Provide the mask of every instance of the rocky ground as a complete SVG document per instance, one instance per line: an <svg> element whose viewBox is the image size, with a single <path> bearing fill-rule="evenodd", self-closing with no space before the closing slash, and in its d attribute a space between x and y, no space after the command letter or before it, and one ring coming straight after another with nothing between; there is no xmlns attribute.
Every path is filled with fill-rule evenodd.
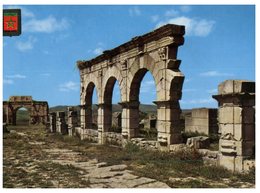
<svg viewBox="0 0 260 193"><path fill-rule="evenodd" d="M224 187L253 188L255 183L250 179L243 180L243 175L239 181L237 176L235 179L226 173L224 177L218 180L198 174L198 177L191 173L191 176L184 175L185 169L178 171L178 168L174 167L176 171L170 168L168 172L154 168L156 159L155 157L153 162L145 161L147 163L142 163L134 152L134 148L127 152L116 147L104 147L84 141L78 141L78 139L66 137L56 134L47 133L43 128L31 128L10 128L10 133L4 133L3 176L3 184L4 188L43 188L47 187L60 188L156 188L185 187ZM150 153L149 161L155 155ZM188 162L185 166L189 167ZM162 163L166 160L162 159Z"/></svg>

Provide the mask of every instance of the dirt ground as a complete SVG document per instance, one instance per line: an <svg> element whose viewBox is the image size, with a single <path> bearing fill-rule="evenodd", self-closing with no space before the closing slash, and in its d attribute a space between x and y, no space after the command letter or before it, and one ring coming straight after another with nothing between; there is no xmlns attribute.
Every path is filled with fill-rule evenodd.
<svg viewBox="0 0 260 193"><path fill-rule="evenodd" d="M10 133L4 133L3 138L3 187L6 188L171 188L191 188L195 187L204 188L213 187L226 188L230 187L241 188L255 188L254 176L248 175L231 174L225 170L218 170L209 167L205 169L208 173L200 173L201 169L190 171L189 167L194 167L194 163L190 163L190 161L184 161L180 163L165 154L161 154L156 157L154 153L148 152L147 154L135 147L131 147L126 151L121 148L94 144L86 141L81 141L75 137L63 136L59 134L48 133L44 127L26 127L9 127ZM197 161L198 167L205 168L201 163ZM211 174L214 170L220 174Z"/></svg>

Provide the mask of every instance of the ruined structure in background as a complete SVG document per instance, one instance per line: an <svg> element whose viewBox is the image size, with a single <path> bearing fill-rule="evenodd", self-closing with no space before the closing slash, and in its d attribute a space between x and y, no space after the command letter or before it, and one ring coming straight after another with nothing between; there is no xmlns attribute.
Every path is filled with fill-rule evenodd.
<svg viewBox="0 0 260 193"><path fill-rule="evenodd" d="M56 112L53 112L49 114L49 128L50 132L51 132L55 133L56 131Z"/></svg>
<svg viewBox="0 0 260 193"><path fill-rule="evenodd" d="M11 96L8 101L4 101L3 104L3 122L10 125L16 125L16 117L17 111L21 108L25 108L28 110L29 116L29 124L47 124L48 116L48 112L49 110L47 101L37 101L33 100L31 96Z"/></svg>
<svg viewBox="0 0 260 193"><path fill-rule="evenodd" d="M219 106L218 113L218 117L219 131L221 135L219 143L219 149L220 155L219 160L219 164L233 171L239 171L248 170L250 166L254 165L255 143L255 82L246 81L242 80L227 80L218 85L218 95L213 96L218 102Z"/></svg>
<svg viewBox="0 0 260 193"><path fill-rule="evenodd" d="M81 88L80 100L81 106L81 127L79 132L82 138L90 133L95 133L92 128L92 97L94 88L97 88L98 102L98 142L104 144L108 138L112 126L112 95L115 82L118 81L120 89L122 112L122 131L118 141L123 140L127 140L138 136L139 130L139 95L141 82L146 72L150 71L155 81L157 96L157 101L153 102L157 105L157 126L158 134L157 141L160 146L167 146L181 142L180 119L181 112L179 102L182 95L182 87L184 79L184 75L180 72L179 68L181 61L177 59L177 55L178 47L184 44L184 40L183 36L185 32L184 26L181 26L168 24L147 34L133 38L132 40L111 50L104 51L103 54L89 61L78 61L77 65L80 72Z"/></svg>
<svg viewBox="0 0 260 193"><path fill-rule="evenodd" d="M68 134L68 129L65 119L65 112L61 111L57 111L59 112L56 112L56 132L64 134Z"/></svg>
<svg viewBox="0 0 260 193"><path fill-rule="evenodd" d="M67 118L68 125L67 123L68 127L68 133L71 137L74 133L75 135L75 128L77 125L77 120L78 122L77 115L77 111L73 109L75 108L72 107L68 107L67 110L67 114L68 112L67 116L68 120Z"/></svg>
<svg viewBox="0 0 260 193"><path fill-rule="evenodd" d="M216 134L218 133L217 114L217 109L201 108L194 108L196 109L192 109L190 116L186 115L185 118L185 132L197 132L203 134L201 133L208 135L212 134Z"/></svg>

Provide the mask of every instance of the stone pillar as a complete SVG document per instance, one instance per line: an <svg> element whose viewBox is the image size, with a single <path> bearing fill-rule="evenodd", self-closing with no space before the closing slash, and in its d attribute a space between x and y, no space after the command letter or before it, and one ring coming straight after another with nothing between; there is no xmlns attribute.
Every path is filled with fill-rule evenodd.
<svg viewBox="0 0 260 193"><path fill-rule="evenodd" d="M75 128L77 125L77 111L75 111L73 107L68 107L67 110L68 116L67 114L68 118L68 134L71 136L75 134Z"/></svg>
<svg viewBox="0 0 260 193"><path fill-rule="evenodd" d="M230 170L235 171L243 171L244 169L243 162L244 160L254 156L255 140L255 82L251 82L242 80L227 80L218 85L218 95L213 96L218 102L219 106L218 113L218 121L219 129L221 136L219 142L219 149L220 155L219 164L225 167Z"/></svg>
<svg viewBox="0 0 260 193"><path fill-rule="evenodd" d="M112 105L110 104L106 104L102 103L104 104L99 104L97 105L98 107L98 140L100 144L105 144L105 132L108 132L111 127L112 121Z"/></svg>
<svg viewBox="0 0 260 193"><path fill-rule="evenodd" d="M85 107L86 109L85 105L81 105L79 106L80 108L80 125L82 130L83 128L83 131L86 127L86 121L85 123L86 119L85 121L86 112Z"/></svg>
<svg viewBox="0 0 260 193"><path fill-rule="evenodd" d="M67 126L65 120L65 112L56 112L56 131L63 134L68 134Z"/></svg>
<svg viewBox="0 0 260 193"><path fill-rule="evenodd" d="M90 104L91 105L86 105L85 108L85 129L92 129L92 105Z"/></svg>
<svg viewBox="0 0 260 193"><path fill-rule="evenodd" d="M178 101L156 101L153 103L157 104L157 128L158 132L157 139L161 147L162 146L168 146L168 145L181 143L182 139L181 137L180 122L180 118L181 110Z"/></svg>
<svg viewBox="0 0 260 193"><path fill-rule="evenodd" d="M50 132L51 132L55 133L56 131L56 114L57 113L53 112L49 114L49 126Z"/></svg>
<svg viewBox="0 0 260 193"><path fill-rule="evenodd" d="M137 137L139 133L139 106L140 102L138 101L128 101L119 103L122 107L122 134L124 139L130 139L134 137Z"/></svg>

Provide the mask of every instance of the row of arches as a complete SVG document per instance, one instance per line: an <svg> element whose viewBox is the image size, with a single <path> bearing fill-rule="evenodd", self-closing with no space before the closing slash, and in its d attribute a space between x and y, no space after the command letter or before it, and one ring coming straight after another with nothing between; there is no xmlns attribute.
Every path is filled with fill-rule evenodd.
<svg viewBox="0 0 260 193"><path fill-rule="evenodd" d="M127 71L119 71L117 66L110 67L101 73L97 71L87 74L83 76L81 98L81 105L83 108L81 111L81 127L85 129L93 129L93 112L92 107L93 95L95 88L97 94L98 102L97 106L98 110L97 121L97 127L100 133L111 132L112 124L112 109L113 93L116 82L118 82L119 91L121 100L119 102L122 108L122 114L121 119L122 127L120 131L122 135L128 138L139 137L139 121L140 89L143 78L147 73L152 76L155 87L155 100L154 102L157 106L157 125L156 125L158 133L157 140L169 145L174 142L178 143L180 140L180 131L179 126L180 112L179 100L181 97L181 93L184 76L179 70L174 71L170 69L165 68L165 62L155 64L154 61L151 65L134 61L134 62Z"/></svg>
<svg viewBox="0 0 260 193"><path fill-rule="evenodd" d="M129 139L136 136L138 132L139 122L140 86L144 76L148 71L151 73L155 83L156 93L156 101L154 102L157 106L157 130L158 132L157 139L160 144L168 145L180 142L180 109L179 100L181 99L184 76L179 69L181 61L177 59L178 47L184 44L185 27L176 25L168 24L141 36L134 37L129 41L117 47L107 51L93 59L86 61L78 61L77 64L80 72L81 84L81 95L80 99L81 107L81 129L88 129L91 124L90 116L92 101L93 89L97 88L98 106L98 134L99 142L103 144L103 139L104 133L108 132L111 126L112 100L112 94L116 80L118 81L120 93L122 110L122 136Z"/></svg>
<svg viewBox="0 0 260 193"><path fill-rule="evenodd" d="M140 101L140 96L144 96L142 101L146 101L146 104L149 104L156 99L156 95L155 82L150 72L146 69L141 69L136 76L132 84L131 88L130 97L130 101L136 101L136 108L135 108L138 112L136 118L134 119L136 123L131 124L138 125L136 133L138 134L139 124L140 121L139 104L145 104ZM103 105L105 106L104 117L104 122L106 123L108 132L116 131L122 133L122 120L119 120L120 123L116 125L113 125L112 115L115 111L120 112L118 119L122 119L122 109L116 108L116 110L113 110L113 105L122 103L119 83L117 79L112 75L108 80L104 92L105 97ZM86 123L85 128L88 129L98 129L97 122L97 117L95 105L99 106L98 105L98 93L97 88L93 82L90 82L86 89L86 96L85 100L86 107L85 119ZM142 88L144 78L149 84L149 88ZM141 95L142 90L149 93L148 95L143 94ZM148 96L149 94L149 98L144 98Z"/></svg>

